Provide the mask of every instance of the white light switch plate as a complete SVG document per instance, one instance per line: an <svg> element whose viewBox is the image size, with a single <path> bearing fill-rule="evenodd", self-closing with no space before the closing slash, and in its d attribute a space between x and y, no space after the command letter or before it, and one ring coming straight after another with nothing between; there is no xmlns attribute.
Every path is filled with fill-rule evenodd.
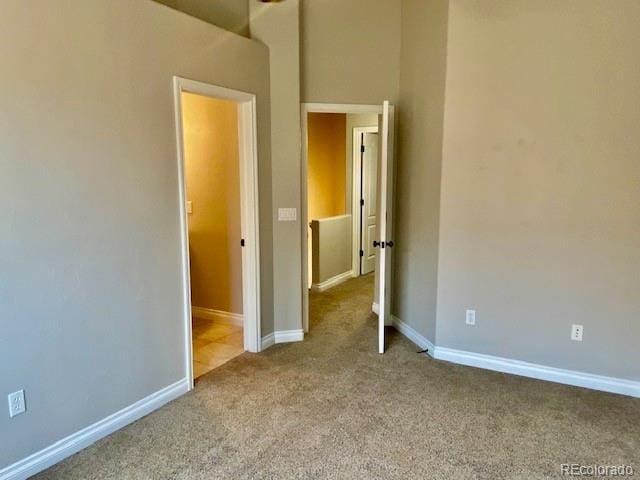
<svg viewBox="0 0 640 480"><path fill-rule="evenodd" d="M278 220L281 221L296 221L297 217L297 209L295 208L279 208L278 211Z"/></svg>
<svg viewBox="0 0 640 480"><path fill-rule="evenodd" d="M476 312L477 311L473 310L468 309L470 310L466 310L466 316L465 320L467 325L475 325L476 323Z"/></svg>
<svg viewBox="0 0 640 480"><path fill-rule="evenodd" d="M12 418L26 411L25 399L24 394L24 390L19 390L19 391L12 393L8 395L9 411L9 416Z"/></svg>

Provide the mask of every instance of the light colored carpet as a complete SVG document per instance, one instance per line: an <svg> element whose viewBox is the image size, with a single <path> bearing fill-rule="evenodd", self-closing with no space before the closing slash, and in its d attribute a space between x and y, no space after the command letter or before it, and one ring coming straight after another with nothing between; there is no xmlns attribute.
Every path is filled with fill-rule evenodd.
<svg viewBox="0 0 640 480"><path fill-rule="evenodd" d="M632 464L640 471L640 400L438 362L416 352L417 347L397 333L392 333L387 354L376 354L376 317L371 314L372 277L353 280L311 298L311 332L305 342L275 346L260 354L243 354L202 377L194 391L41 474L41 479L409 479L523 479L559 478L560 463Z"/></svg>

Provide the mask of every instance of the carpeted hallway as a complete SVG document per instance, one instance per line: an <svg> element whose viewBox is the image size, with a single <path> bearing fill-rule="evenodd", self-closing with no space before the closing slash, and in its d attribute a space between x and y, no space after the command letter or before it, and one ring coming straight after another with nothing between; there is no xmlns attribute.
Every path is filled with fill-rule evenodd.
<svg viewBox="0 0 640 480"><path fill-rule="evenodd" d="M416 352L417 347L397 333L390 333L389 351L383 355L376 354L376 318L371 312L373 278L357 278L311 298L311 332L303 343L277 345L258 355L244 353L201 378L194 391L38 476L50 479L359 479L524 479L559 478L561 463L630 464L640 471L640 400L438 362Z"/></svg>

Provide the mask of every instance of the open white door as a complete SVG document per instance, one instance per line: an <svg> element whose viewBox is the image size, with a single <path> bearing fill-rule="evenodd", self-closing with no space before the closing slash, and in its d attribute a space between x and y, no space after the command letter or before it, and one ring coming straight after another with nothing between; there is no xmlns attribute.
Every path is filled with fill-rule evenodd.
<svg viewBox="0 0 640 480"><path fill-rule="evenodd" d="M383 107L381 134L380 169L379 168L380 202L378 212L379 251L378 260L378 282L379 322L378 326L379 332L378 339L379 353L385 353L385 325L391 325L390 303L391 289L391 262L394 243L393 238L394 163L393 151L394 147L394 107L385 100Z"/></svg>

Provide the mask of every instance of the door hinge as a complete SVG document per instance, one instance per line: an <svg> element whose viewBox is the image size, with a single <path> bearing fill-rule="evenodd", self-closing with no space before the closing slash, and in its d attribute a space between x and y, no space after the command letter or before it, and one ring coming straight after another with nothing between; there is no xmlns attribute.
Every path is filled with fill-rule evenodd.
<svg viewBox="0 0 640 480"><path fill-rule="evenodd" d="M364 256L364 252L365 251L361 250L360 250L359 254L360 252L360 257L363 257Z"/></svg>
<svg viewBox="0 0 640 480"><path fill-rule="evenodd" d="M365 146L363 145L361 145L361 153L364 153L365 151Z"/></svg>
<svg viewBox="0 0 640 480"><path fill-rule="evenodd" d="M245 239L241 239L240 243L241 247L244 247L245 245Z"/></svg>
<svg viewBox="0 0 640 480"><path fill-rule="evenodd" d="M361 198L360 201L360 205L363 206L364 206L365 202L364 199Z"/></svg>

